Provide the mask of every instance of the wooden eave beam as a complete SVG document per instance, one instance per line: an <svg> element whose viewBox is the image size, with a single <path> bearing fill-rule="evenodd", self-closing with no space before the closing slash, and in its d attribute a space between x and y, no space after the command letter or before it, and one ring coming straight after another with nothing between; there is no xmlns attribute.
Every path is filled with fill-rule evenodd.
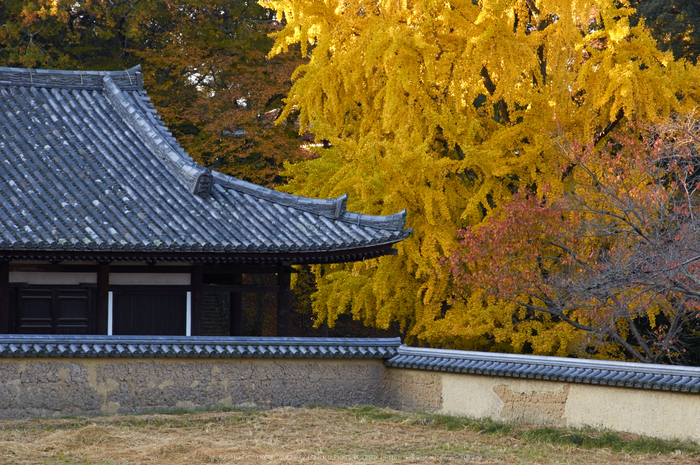
<svg viewBox="0 0 700 465"><path fill-rule="evenodd" d="M26 260L59 262L70 261L111 262L116 270L115 262L127 261L136 262L150 261L155 262L186 262L207 265L254 265L259 266L274 265L337 263L360 261L385 255L394 255L398 252L389 244L335 251L324 251L293 253L248 253L226 252L184 252L94 251L86 251L70 250L58 251L26 250L0 250L0 261Z"/></svg>
<svg viewBox="0 0 700 465"><path fill-rule="evenodd" d="M11 272L58 272L77 273L81 272L96 273L98 270L98 265L92 264L27 264L19 262L13 262L9 264ZM237 273L248 274L277 274L278 266L242 265L223 265L203 265L202 270L204 275L233 274ZM120 265L118 264L110 267L110 274L135 273L165 273L169 274L182 273L190 273L192 269L188 266L166 265ZM294 274L297 271L290 267L286 267L287 271Z"/></svg>

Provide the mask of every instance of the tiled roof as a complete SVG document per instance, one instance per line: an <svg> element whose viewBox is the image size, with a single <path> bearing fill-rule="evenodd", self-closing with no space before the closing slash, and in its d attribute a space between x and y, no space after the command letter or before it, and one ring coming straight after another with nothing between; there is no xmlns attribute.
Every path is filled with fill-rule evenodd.
<svg viewBox="0 0 700 465"><path fill-rule="evenodd" d="M437 349L415 348L401 346L398 350L398 354L385 362L388 366L393 367L510 377L536 379L639 388L697 392L700 392L700 367L694 367L607 361L525 355L492 353Z"/></svg>
<svg viewBox="0 0 700 465"><path fill-rule="evenodd" d="M202 358L367 358L386 359L396 354L396 350L401 343L399 338L356 339L350 338L307 338L261 337L151 336L97 336L45 335L0 335L0 357L179 357Z"/></svg>
<svg viewBox="0 0 700 465"><path fill-rule="evenodd" d="M0 68L0 218L0 251L108 251L268 253L297 253L352 250L381 246L388 250L390 245L406 238L411 231L405 229L405 211L389 216L370 216L345 211L346 197L324 200L299 197L267 189L199 166L183 151L161 121L141 88L141 75L138 68L119 72L78 72Z"/></svg>

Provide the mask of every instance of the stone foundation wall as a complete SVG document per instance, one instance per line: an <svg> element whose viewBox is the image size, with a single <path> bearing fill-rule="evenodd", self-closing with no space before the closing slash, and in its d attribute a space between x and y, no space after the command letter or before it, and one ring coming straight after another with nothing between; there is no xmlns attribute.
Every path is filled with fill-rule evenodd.
<svg viewBox="0 0 700 465"><path fill-rule="evenodd" d="M3 359L0 365L0 418L24 418L38 416L116 414L129 414L178 409L194 409L212 407L254 406L261 408L288 406L298 407L311 404L328 406L349 405L366 405L389 406L393 404L388 386L389 371L379 359L313 359L121 359L79 358L65 359L32 358L13 360Z"/></svg>

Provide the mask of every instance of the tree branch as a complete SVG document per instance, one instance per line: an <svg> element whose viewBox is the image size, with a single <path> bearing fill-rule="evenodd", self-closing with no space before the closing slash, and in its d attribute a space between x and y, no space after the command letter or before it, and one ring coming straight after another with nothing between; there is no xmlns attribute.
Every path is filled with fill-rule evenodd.
<svg viewBox="0 0 700 465"><path fill-rule="evenodd" d="M483 66L480 73L484 82L484 86L491 96L493 96L496 90L496 86L493 82L485 66ZM509 111L506 103L502 98L497 103L500 115L506 123L510 124Z"/></svg>

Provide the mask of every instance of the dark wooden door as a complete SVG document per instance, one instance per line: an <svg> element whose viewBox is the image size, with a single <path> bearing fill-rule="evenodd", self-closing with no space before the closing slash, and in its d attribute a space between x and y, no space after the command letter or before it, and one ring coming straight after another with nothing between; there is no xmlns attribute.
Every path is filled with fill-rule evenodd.
<svg viewBox="0 0 700 465"><path fill-rule="evenodd" d="M113 290L113 335L185 335L186 326L187 291L179 289L160 289L150 288L146 289L131 288L127 289Z"/></svg>
<svg viewBox="0 0 700 465"><path fill-rule="evenodd" d="M56 287L31 287L17 289L16 322L17 332L25 334L89 334L93 332L90 325L94 311L94 290L85 288Z"/></svg>

